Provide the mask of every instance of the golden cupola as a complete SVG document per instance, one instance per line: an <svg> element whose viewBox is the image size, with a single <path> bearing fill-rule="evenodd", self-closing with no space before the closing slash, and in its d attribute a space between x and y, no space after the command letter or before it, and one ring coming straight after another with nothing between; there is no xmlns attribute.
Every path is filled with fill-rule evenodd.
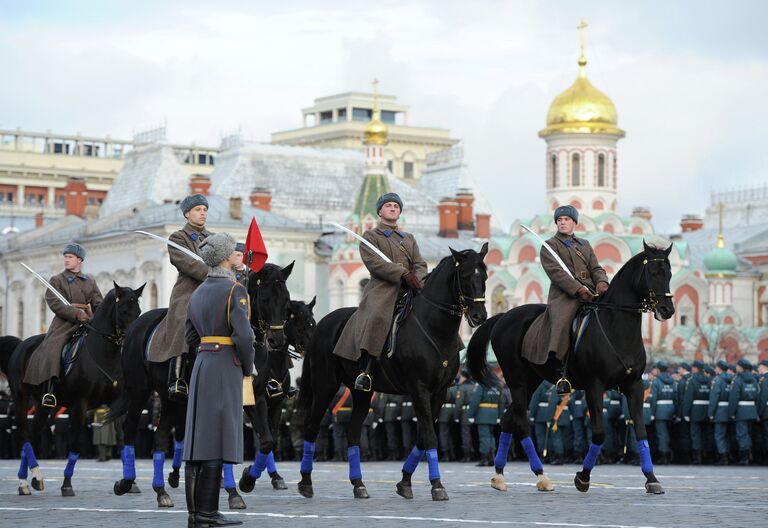
<svg viewBox="0 0 768 528"><path fill-rule="evenodd" d="M386 145L388 142L388 126L381 121L381 114L378 101L378 91L377 89L378 81L374 79L374 108L373 108L371 121L366 125L364 132L364 144L369 145Z"/></svg>
<svg viewBox="0 0 768 528"><path fill-rule="evenodd" d="M540 138L560 133L587 134L604 134L623 137L626 133L617 126L618 122L616 108L610 98L592 85L586 74L586 67L587 61L584 55L583 30L587 25L583 22L578 28L582 30L581 53L578 61L579 73L575 82L567 89L555 98L548 110L546 128L539 132Z"/></svg>

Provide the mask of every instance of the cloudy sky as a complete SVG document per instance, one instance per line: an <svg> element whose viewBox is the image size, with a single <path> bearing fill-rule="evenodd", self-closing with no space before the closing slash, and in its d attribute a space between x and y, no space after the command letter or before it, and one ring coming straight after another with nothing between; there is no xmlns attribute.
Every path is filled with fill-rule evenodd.
<svg viewBox="0 0 768 528"><path fill-rule="evenodd" d="M380 78L382 91L411 106L411 124L445 127L464 141L467 160L480 192L489 197L500 226L547 210L544 198L544 142L537 137L551 100L576 78L578 51L578 22L583 16L589 23L586 52L590 80L614 100L626 138L619 143L619 209L627 215L636 204L651 207L659 231L674 231L682 213L703 213L712 191L768 182L768 150L764 146L768 109L768 1L527 2L466 0L353 2L327 1L133 1L129 2L4 0L0 22L0 127L131 138L132 132L166 121L170 141L217 146L221 136L240 129L248 139L268 141L272 132L301 126L300 108L310 106L316 97L352 90L369 90L372 77Z"/></svg>

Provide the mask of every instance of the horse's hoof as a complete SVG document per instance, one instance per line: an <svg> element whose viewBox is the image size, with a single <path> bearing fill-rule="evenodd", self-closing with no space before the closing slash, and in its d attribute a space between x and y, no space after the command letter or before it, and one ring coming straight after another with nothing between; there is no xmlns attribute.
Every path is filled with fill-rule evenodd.
<svg viewBox="0 0 768 528"><path fill-rule="evenodd" d="M141 492L140 488L138 486L135 482L133 482L129 491L127 492L130 494L140 494Z"/></svg>
<svg viewBox="0 0 768 528"><path fill-rule="evenodd" d="M179 484L179 481L180 477L178 469L173 468L175 469L169 473L168 476L167 481L171 488L178 488Z"/></svg>
<svg viewBox="0 0 768 528"><path fill-rule="evenodd" d="M271 482L273 489L278 490L286 490L287 486L284 480L279 474L275 474L275 476L271 478Z"/></svg>
<svg viewBox="0 0 768 528"><path fill-rule="evenodd" d="M134 481L128 481L124 479L115 482L113 489L115 495L121 496L127 493L132 492L133 486L135 486Z"/></svg>
<svg viewBox="0 0 768 528"><path fill-rule="evenodd" d="M241 477L239 481L239 488L242 492L246 493L250 493L254 489L256 481L249 473L251 466L246 466L243 470Z"/></svg>
<svg viewBox="0 0 768 528"><path fill-rule="evenodd" d="M27 496L31 495L31 492L28 485L23 485L25 486L19 486L18 489L18 494L21 496Z"/></svg>
<svg viewBox="0 0 768 528"><path fill-rule="evenodd" d="M590 485L590 480L582 480L582 476L580 472L577 472L574 479L574 483L577 490L581 492L588 492Z"/></svg>
<svg viewBox="0 0 768 528"><path fill-rule="evenodd" d="M229 494L228 501L229 509L232 510L246 509L246 505L242 497L237 493L236 489L230 489L232 490L227 490Z"/></svg>
<svg viewBox="0 0 768 528"><path fill-rule="evenodd" d="M548 477L542 473L541 475L538 475L536 484L537 490L542 491L554 491L554 485Z"/></svg>
<svg viewBox="0 0 768 528"><path fill-rule="evenodd" d="M44 491L45 487L44 480L40 479L39 481L37 478L33 477L31 480L31 487L37 491Z"/></svg>
<svg viewBox="0 0 768 528"><path fill-rule="evenodd" d="M397 494L406 499L412 499L414 498L411 485L406 485L398 481L396 490Z"/></svg>
<svg viewBox="0 0 768 528"><path fill-rule="evenodd" d="M354 498L359 499L366 499L370 498L370 497L365 486L363 485L361 486L355 486L353 489Z"/></svg>
<svg viewBox="0 0 768 528"><path fill-rule="evenodd" d="M75 496L75 492L71 486L62 486L61 489L61 493L62 497L73 497Z"/></svg>
<svg viewBox="0 0 768 528"><path fill-rule="evenodd" d="M645 487L647 493L656 494L656 495L665 494L665 492L662 486L659 482L646 482Z"/></svg>
<svg viewBox="0 0 768 528"><path fill-rule="evenodd" d="M306 498L312 498L314 494L313 492L313 488L311 484L303 484L299 483L298 486L298 490L300 494L301 495Z"/></svg>
<svg viewBox="0 0 768 528"><path fill-rule="evenodd" d="M432 488L431 493L433 501L445 501L449 500L447 492L442 486L438 488Z"/></svg>
<svg viewBox="0 0 768 528"><path fill-rule="evenodd" d="M501 474L496 474L491 480L491 484L492 488L501 491L507 491L507 487L504 476Z"/></svg>
<svg viewBox="0 0 768 528"><path fill-rule="evenodd" d="M175 506L171 498L165 490L163 486L160 488L153 488L157 494L157 501L158 507L163 508L171 508Z"/></svg>

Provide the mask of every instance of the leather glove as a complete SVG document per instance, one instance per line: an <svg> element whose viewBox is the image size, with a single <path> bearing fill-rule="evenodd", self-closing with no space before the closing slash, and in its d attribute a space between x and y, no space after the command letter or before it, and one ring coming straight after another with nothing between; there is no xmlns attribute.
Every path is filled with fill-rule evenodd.
<svg viewBox="0 0 768 528"><path fill-rule="evenodd" d="M409 271L402 275L402 279L408 287L414 290L420 290L423 286L421 281L413 271Z"/></svg>
<svg viewBox="0 0 768 528"><path fill-rule="evenodd" d="M599 296L600 295L604 294L608 289L608 283L600 281L596 286L596 292Z"/></svg>
<svg viewBox="0 0 768 528"><path fill-rule="evenodd" d="M578 290L577 294L581 302L585 303L592 302L593 298L591 294L587 288L586 287L582 287L582 288Z"/></svg>
<svg viewBox="0 0 768 528"><path fill-rule="evenodd" d="M78 321L82 322L86 322L90 320L90 319L87 313L83 310L78 310L77 314L76 316Z"/></svg>

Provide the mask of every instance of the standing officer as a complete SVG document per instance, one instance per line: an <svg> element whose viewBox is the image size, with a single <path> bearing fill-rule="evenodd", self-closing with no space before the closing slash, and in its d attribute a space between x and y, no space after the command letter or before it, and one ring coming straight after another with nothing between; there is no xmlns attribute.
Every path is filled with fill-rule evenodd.
<svg viewBox="0 0 768 528"><path fill-rule="evenodd" d="M759 382L760 387L757 405L761 444L759 448L761 453L761 461L763 464L768 463L768 359L764 359L758 364Z"/></svg>
<svg viewBox="0 0 768 528"><path fill-rule="evenodd" d="M673 449L678 462L689 463L691 454L690 422L683 420L683 405L686 388L690 382L692 365L684 361L679 364L677 372L678 379L676 380L677 386L677 404L675 412L676 419L673 428L674 440Z"/></svg>
<svg viewBox="0 0 768 528"><path fill-rule="evenodd" d="M178 270L178 277L172 289L167 316L160 321L149 343L148 361L161 363L169 360L168 395L172 400L182 400L187 397L188 389L185 380L185 364L189 349L184 336L184 328L189 301L194 291L207 277L209 267L179 250L169 246L168 251L171 264ZM169 240L197 254L201 245L212 234L205 228L208 212L208 202L206 197L200 193L186 197L180 204L180 208L187 222L183 228L170 235ZM242 262L233 257L237 267Z"/></svg>
<svg viewBox="0 0 768 528"><path fill-rule="evenodd" d="M494 426L499 423L504 410L501 404L501 389L495 384L488 387L477 384L474 389L470 399L470 407L468 413L468 420L472 423L476 424L478 432L480 462L476 466L493 466L496 447L493 432Z"/></svg>
<svg viewBox="0 0 768 528"><path fill-rule="evenodd" d="M398 425L400 422L400 415L403 397L399 395L385 394L381 393L380 395L383 401L383 411L382 422L384 426L386 434L386 442L388 455L387 459L391 461L400 460L403 454L400 448L400 437L398 429Z"/></svg>
<svg viewBox="0 0 768 528"><path fill-rule="evenodd" d="M540 456L543 456L543 452L546 446L547 438L547 431L548 423L554 412L554 385L547 380L543 380L534 392L529 404L529 419L534 425L534 431L537 450Z"/></svg>
<svg viewBox="0 0 768 528"><path fill-rule="evenodd" d="M352 398L351 391L345 386L341 384L331 404L333 419L333 426L332 431L333 435L334 451L333 461L347 461L347 428L351 418L352 410Z"/></svg>
<svg viewBox="0 0 768 528"><path fill-rule="evenodd" d="M716 365L716 376L711 387L708 410L709 420L714 423L714 434L715 444L718 456L717 465L727 465L729 448L727 435L730 418L728 406L729 406L729 394L731 389L732 377L728 371L729 365L723 360L719 360Z"/></svg>
<svg viewBox="0 0 768 528"><path fill-rule="evenodd" d="M570 399L570 395L560 395L555 392L552 398L554 402L554 408L550 406L553 414L550 420L550 450L553 454L549 462L554 465L563 465L566 455L572 446L571 439L572 433L571 426Z"/></svg>
<svg viewBox="0 0 768 528"><path fill-rule="evenodd" d="M705 435L705 430L708 426L708 418L707 411L711 386L711 380L704 372L705 364L700 360L694 360L692 368L693 372L685 388L682 407L682 413L684 421L689 423L692 454L691 459L692 464L697 465L703 464L702 453L705 447L704 441Z"/></svg>
<svg viewBox="0 0 768 528"><path fill-rule="evenodd" d="M619 444L624 440L622 434L624 430L623 426L622 409L622 394L617 390L611 389L604 392L603 401L603 422L605 434L605 438L601 454L605 460L611 463L617 462L621 456L620 452L623 448L623 444Z"/></svg>
<svg viewBox="0 0 768 528"><path fill-rule="evenodd" d="M403 396L401 407L400 419L401 435L401 448L403 453L409 453L416 443L416 432L417 420L412 400L410 396Z"/></svg>
<svg viewBox="0 0 768 528"><path fill-rule="evenodd" d="M653 381L651 387L651 412L655 427L659 453L658 464L667 464L671 462L672 456L670 442L670 425L675 417L675 410L677 406L677 393L673 378L668 371L668 363L662 360L655 363L659 373Z"/></svg>
<svg viewBox="0 0 768 528"><path fill-rule="evenodd" d="M64 304L52 291L46 289L45 300L55 316L41 344L31 353L24 376L24 384L39 385L47 381L47 389L41 401L43 407L52 408L58 406L54 394L54 386L60 377L62 351L80 325L89 321L102 300L102 295L94 279L81 273L81 267L86 255L85 249L77 243L65 245L63 252L65 271L52 277L49 282L71 305Z"/></svg>
<svg viewBox="0 0 768 528"><path fill-rule="evenodd" d="M439 433L440 452L444 461L454 461L456 458L455 448L453 440L452 427L455 421L457 415L456 408L456 396L458 392L458 384L455 382L447 389L445 401L440 410L437 418Z"/></svg>
<svg viewBox="0 0 768 528"><path fill-rule="evenodd" d="M739 465L749 465L752 457L751 451L752 447L751 430L753 424L758 418L756 405L759 394L759 386L757 378L752 373L752 364L745 358L740 358L737 363L737 374L734 378L729 396L729 404L728 409L731 420L735 422L735 429L739 452Z"/></svg>
<svg viewBox="0 0 768 528"><path fill-rule="evenodd" d="M233 267L237 264L234 253L235 241L227 233L220 233L206 238L200 246L200 254L209 269L206 280L191 295L185 323L185 340L188 347L197 346L198 350L191 377L183 455L185 462L185 487L190 526L223 526L243 523L226 519L218 512L220 480L224 463L238 464L243 462L243 377L253 374L255 359L261 365L266 359L264 351L260 349L261 357L255 358L254 334L249 321L249 299L245 287L235 281Z"/></svg>
<svg viewBox="0 0 768 528"><path fill-rule="evenodd" d="M577 390L572 393L569 403L570 413L572 418L573 446L574 464L581 464L586 453L588 444L587 439L587 430L588 424L585 423L586 415L586 403L584 390Z"/></svg>
<svg viewBox="0 0 768 528"><path fill-rule="evenodd" d="M469 379L469 375L467 369L461 368L459 376L459 385L456 397L456 407L459 417L462 451L462 457L461 462L468 462L473 459L473 443L471 427L468 414L471 395L477 383Z"/></svg>

